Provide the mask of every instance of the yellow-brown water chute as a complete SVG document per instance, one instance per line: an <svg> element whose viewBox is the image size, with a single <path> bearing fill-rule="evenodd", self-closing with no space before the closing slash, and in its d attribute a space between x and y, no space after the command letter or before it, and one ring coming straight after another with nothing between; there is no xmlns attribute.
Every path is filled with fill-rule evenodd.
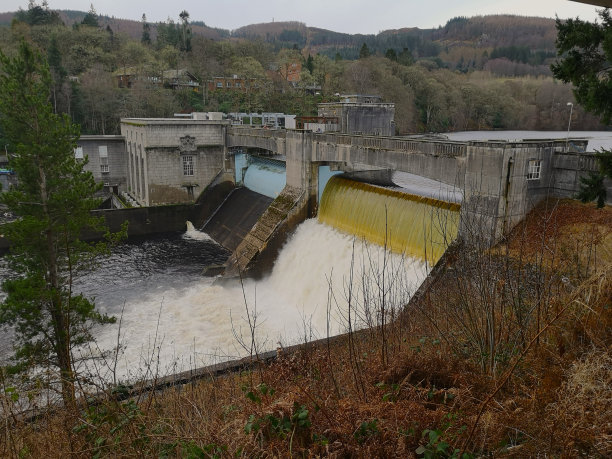
<svg viewBox="0 0 612 459"><path fill-rule="evenodd" d="M451 242L457 238L460 206L457 204L415 195L351 180L337 176L331 178L327 184L323 193L319 209L319 221L366 240L387 247L394 252L425 260L432 266L437 262Z"/></svg>

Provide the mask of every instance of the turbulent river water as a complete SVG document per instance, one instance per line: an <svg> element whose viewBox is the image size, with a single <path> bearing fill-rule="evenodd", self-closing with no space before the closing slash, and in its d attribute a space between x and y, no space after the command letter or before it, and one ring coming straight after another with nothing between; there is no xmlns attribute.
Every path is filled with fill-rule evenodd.
<svg viewBox="0 0 612 459"><path fill-rule="evenodd" d="M100 310L122 318L119 335L119 323L99 327L95 333L97 343L81 352L97 354L101 350L112 350L119 343L117 378L134 379L157 373L169 374L245 355L244 345L250 345L247 306L252 320L256 314L256 339L261 351L326 336L328 328L331 335L344 332L348 324L346 317L349 295L357 327L376 320L375 310L380 294L382 265L386 266L385 288L387 304L397 308L404 304L426 276L427 267L424 262L384 252L380 247L366 244L313 219L302 223L284 246L270 274L262 280L225 281L203 276L202 271L206 266L223 262L228 253L202 233L195 230L122 244L95 271L77 280L77 288L90 297L94 297ZM0 345L4 356L8 355L12 339L11 330L0 330ZM111 379L108 367L103 366L95 372ZM8 275L5 267L0 276Z"/></svg>

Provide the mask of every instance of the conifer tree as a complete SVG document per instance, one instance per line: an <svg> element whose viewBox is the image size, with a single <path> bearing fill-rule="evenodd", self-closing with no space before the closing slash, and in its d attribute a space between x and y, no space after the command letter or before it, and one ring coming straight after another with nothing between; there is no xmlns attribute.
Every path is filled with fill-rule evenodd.
<svg viewBox="0 0 612 459"><path fill-rule="evenodd" d="M144 13L142 16L142 28L141 43L142 43L146 45L150 45L151 43L150 30L150 26L148 22L147 21L146 16Z"/></svg>
<svg viewBox="0 0 612 459"><path fill-rule="evenodd" d="M74 348L90 340L92 324L112 322L112 318L97 312L92 301L73 292L73 278L89 265L94 258L107 248L104 244L88 244L79 239L84 228L105 232L102 218L93 218L90 211L100 204L93 194L99 189L90 173L83 170L84 162L75 158L74 151L80 128L73 124L68 116L55 114L50 102L50 89L52 82L48 66L39 52L22 40L17 56L10 58L0 52L0 125L16 151L10 159L10 166L18 175L18 185L0 196L0 200L19 218L1 229L12 245L7 261L15 275L2 283L7 298L0 304L0 323L13 326L16 334L15 371L38 367L51 367L59 370L61 394L66 406L73 407L75 403L75 371L72 353Z"/></svg>
<svg viewBox="0 0 612 459"><path fill-rule="evenodd" d="M184 9L179 15L181 22L180 30L181 36L180 51L191 52L191 40L192 32L191 27L189 24L189 13Z"/></svg>
<svg viewBox="0 0 612 459"><path fill-rule="evenodd" d="M93 4L91 4L90 9L82 21L81 24L92 27L99 27L98 16Z"/></svg>
<svg viewBox="0 0 612 459"><path fill-rule="evenodd" d="M609 9L604 9L599 12L601 23L591 23L576 19L571 19L564 22L558 19L556 24L558 32L557 47L559 58L551 67L554 76L564 82L574 84L573 92L576 99L585 109L601 117L604 123L612 122L612 19ZM599 171L581 179L581 184L578 198L584 202L596 201L599 208L604 206L607 194L604 182L605 178L612 179L612 151L601 150L596 156L599 167Z"/></svg>
<svg viewBox="0 0 612 459"><path fill-rule="evenodd" d="M570 19L564 22L557 18L558 35L556 44L559 58L551 67L554 76L564 82L573 84L576 100L587 110L601 117L606 124L612 120L612 19L609 9L604 9L599 12L601 23L591 23L576 19Z"/></svg>
<svg viewBox="0 0 612 459"><path fill-rule="evenodd" d="M359 58L361 59L366 58L370 56L370 51L366 43L364 42L360 50L359 54Z"/></svg>

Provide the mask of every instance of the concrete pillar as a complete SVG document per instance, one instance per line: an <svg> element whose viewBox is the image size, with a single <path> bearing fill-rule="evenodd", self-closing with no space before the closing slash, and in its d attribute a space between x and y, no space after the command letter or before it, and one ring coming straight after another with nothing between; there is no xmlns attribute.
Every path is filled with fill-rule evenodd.
<svg viewBox="0 0 612 459"><path fill-rule="evenodd" d="M131 159L131 142L128 141L127 144L127 189L130 190L131 186L131 172L132 168Z"/></svg>
<svg viewBox="0 0 612 459"><path fill-rule="evenodd" d="M501 199L507 187L508 168L514 167L510 161L511 156L506 150L505 145L476 145L472 144L468 146L466 164L464 187L464 198L461 208L461 219L459 233L465 240L492 243L502 237L503 229L504 215L507 209L505 200Z"/></svg>
<svg viewBox="0 0 612 459"><path fill-rule="evenodd" d="M316 144L313 133L309 131L292 131L286 131L285 144L287 185L296 188L306 191L304 195L308 209L309 215L313 215L317 205L318 167L316 162L314 162Z"/></svg>

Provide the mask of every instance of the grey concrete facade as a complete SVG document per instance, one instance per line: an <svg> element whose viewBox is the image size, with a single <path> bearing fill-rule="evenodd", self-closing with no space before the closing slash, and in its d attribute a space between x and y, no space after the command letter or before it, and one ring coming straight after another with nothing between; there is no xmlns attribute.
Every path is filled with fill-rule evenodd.
<svg viewBox="0 0 612 459"><path fill-rule="evenodd" d="M140 204L146 206L173 203L184 203L193 202L224 168L225 130L230 122L190 119L121 119L121 131L127 146L127 179L128 190Z"/></svg>
<svg viewBox="0 0 612 459"><path fill-rule="evenodd" d="M370 135L391 136L395 135L395 124L394 120L395 110L395 104L391 103L377 103L340 102L336 103L324 103L318 104L318 116L326 118L338 118L340 132L344 134L359 134Z"/></svg>
<svg viewBox="0 0 612 459"><path fill-rule="evenodd" d="M87 163L83 169L92 172L97 183L102 183L107 191L118 193L127 189L127 159L125 137L118 135L82 135L77 142L77 148L75 152L76 157L87 158Z"/></svg>

